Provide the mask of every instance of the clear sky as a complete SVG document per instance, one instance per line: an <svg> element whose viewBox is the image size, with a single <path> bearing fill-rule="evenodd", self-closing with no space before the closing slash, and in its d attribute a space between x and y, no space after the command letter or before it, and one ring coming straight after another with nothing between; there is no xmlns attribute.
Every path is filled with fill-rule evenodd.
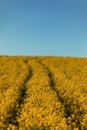
<svg viewBox="0 0 87 130"><path fill-rule="evenodd" d="M67 56L87 56L87 0L0 0L0 54L15 55L48 55Z"/></svg>

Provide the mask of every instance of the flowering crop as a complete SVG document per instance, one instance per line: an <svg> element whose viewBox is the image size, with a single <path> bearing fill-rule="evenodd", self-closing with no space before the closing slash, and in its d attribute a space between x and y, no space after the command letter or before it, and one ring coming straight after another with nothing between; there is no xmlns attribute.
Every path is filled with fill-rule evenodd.
<svg viewBox="0 0 87 130"><path fill-rule="evenodd" d="M67 57L62 57L40 56L0 56L0 129L3 130L58 130L86 130L87 128L87 74L87 59L85 58Z"/></svg>

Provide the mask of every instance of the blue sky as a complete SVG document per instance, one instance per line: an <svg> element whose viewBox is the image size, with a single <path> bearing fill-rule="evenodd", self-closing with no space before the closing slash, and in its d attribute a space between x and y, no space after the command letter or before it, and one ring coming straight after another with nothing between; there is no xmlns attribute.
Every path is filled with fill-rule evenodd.
<svg viewBox="0 0 87 130"><path fill-rule="evenodd" d="M15 55L49 55L68 56L87 56L87 0L0 0L0 54Z"/></svg>

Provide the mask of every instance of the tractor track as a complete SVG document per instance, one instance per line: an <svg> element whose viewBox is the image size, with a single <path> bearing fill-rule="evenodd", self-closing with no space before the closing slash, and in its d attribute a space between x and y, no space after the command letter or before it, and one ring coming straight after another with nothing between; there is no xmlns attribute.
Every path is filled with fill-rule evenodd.
<svg viewBox="0 0 87 130"><path fill-rule="evenodd" d="M40 65L42 65L47 72L47 74L50 80L50 87L56 94L59 102L61 102L63 104L64 101L61 97L59 93L58 89L56 89L56 85L54 79L53 73L50 71L49 67L42 63L43 62L39 60L38 63L39 61Z"/></svg>
<svg viewBox="0 0 87 130"><path fill-rule="evenodd" d="M50 78L50 88L56 93L58 101L63 105L64 109L64 116L66 120L67 126L69 126L70 124L68 121L68 117L69 119L71 117L73 113L71 112L71 108L70 104L67 103L66 105L66 103L63 96L60 95L60 91L59 91L57 87L56 89L56 84L54 80L54 76L52 71L50 70L49 66L44 64L42 60L37 61L45 68L43 69L46 69L48 77ZM77 117L74 121L77 119L77 121L76 126L80 129L81 129L80 124L79 118L78 120ZM71 129L72 130L74 129L72 128L74 128L72 124L71 125Z"/></svg>
<svg viewBox="0 0 87 130"><path fill-rule="evenodd" d="M30 66L28 64L29 70L29 72L24 81L20 88L18 97L15 103L15 105L12 111L12 112L11 116L7 118L5 122L6 124L10 124L16 126L16 129L19 129L19 125L20 125L19 121L17 119L20 115L20 113L23 107L24 101L27 95L26 91L27 93L27 83L30 79L32 75L32 71ZM26 63L27 65L27 62Z"/></svg>
<svg viewBox="0 0 87 130"><path fill-rule="evenodd" d="M67 105L66 106L65 101L63 97L61 97L60 92L56 87L56 84L55 84L53 72L48 68L50 67L46 65L42 62L44 61L39 60L38 62L45 68L43 69L46 69L48 77L49 77L50 81L50 88L56 93L58 102L62 103L61 104L64 108L64 116L66 120L67 125L69 125L67 121L68 117L70 117L71 113L69 109L69 104ZM72 128L72 130L73 130L73 129Z"/></svg>

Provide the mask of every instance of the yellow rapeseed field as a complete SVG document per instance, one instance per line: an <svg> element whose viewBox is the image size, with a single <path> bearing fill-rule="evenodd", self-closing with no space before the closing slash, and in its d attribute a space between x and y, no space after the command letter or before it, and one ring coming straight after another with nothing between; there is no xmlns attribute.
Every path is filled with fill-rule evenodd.
<svg viewBox="0 0 87 130"><path fill-rule="evenodd" d="M0 56L0 130L87 130L87 58L73 57L67 57L47 56Z"/></svg>

